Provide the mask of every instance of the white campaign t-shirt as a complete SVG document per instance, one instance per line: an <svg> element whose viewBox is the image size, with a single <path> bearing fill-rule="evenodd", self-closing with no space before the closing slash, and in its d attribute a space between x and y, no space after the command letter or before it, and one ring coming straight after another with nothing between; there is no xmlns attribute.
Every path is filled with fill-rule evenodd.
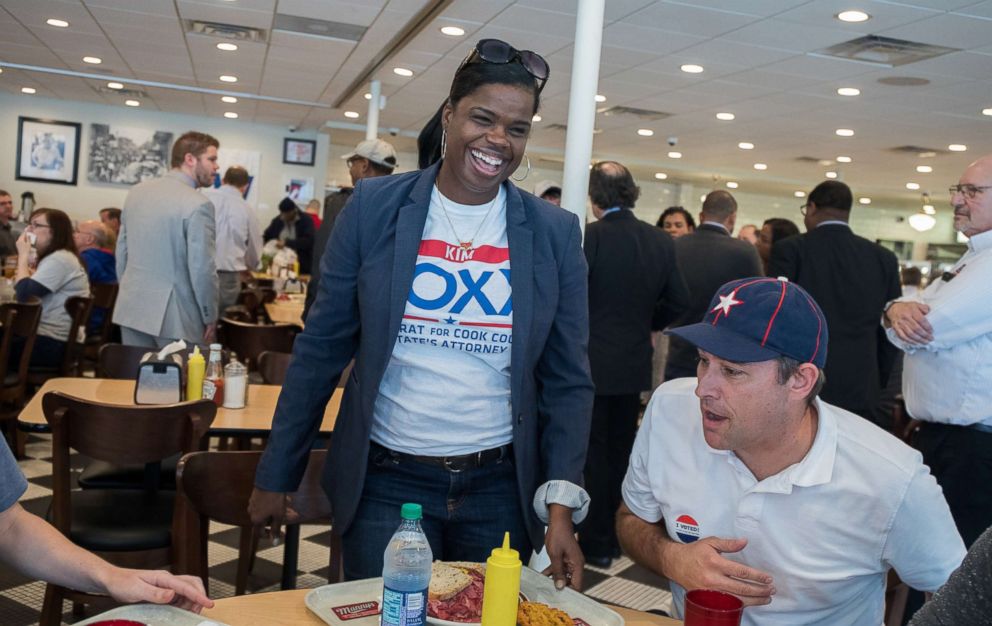
<svg viewBox="0 0 992 626"><path fill-rule="evenodd" d="M30 278L52 291L41 298L42 312L38 328L38 335L49 337L61 341L67 341L71 325L71 319L65 308L66 300L73 296L87 296L90 292L89 283L86 272L78 258L68 250L58 250L43 258L39 263L36 271Z"/></svg>
<svg viewBox="0 0 992 626"><path fill-rule="evenodd" d="M489 205L461 205L444 198L445 217L436 187L434 188L401 327L380 387L373 414L372 440L390 449L415 455L442 456L464 454L507 444L512 440L510 369L512 330L512 311L509 251L506 232L506 195L502 186L484 220ZM458 237L474 237L472 251L465 251L458 246Z"/></svg>

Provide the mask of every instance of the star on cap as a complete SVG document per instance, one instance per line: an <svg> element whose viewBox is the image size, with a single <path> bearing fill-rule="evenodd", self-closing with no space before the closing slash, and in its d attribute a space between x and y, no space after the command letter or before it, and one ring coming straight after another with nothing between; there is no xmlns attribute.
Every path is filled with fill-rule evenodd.
<svg viewBox="0 0 992 626"><path fill-rule="evenodd" d="M726 296L720 294L720 303L710 311L713 312L722 311L724 316L728 316L731 308L744 303L735 298L736 294L736 289Z"/></svg>

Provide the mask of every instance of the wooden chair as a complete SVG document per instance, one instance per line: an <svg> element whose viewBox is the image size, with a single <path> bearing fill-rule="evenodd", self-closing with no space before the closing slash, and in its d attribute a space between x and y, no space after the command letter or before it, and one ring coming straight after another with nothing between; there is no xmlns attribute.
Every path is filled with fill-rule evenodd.
<svg viewBox="0 0 992 626"><path fill-rule="evenodd" d="M61 365L57 367L33 367L28 370L28 385L40 387L49 379L57 377L68 377L81 375L84 344L79 339L80 328L85 329L92 306L93 296L72 296L66 300L65 307L71 319L71 324Z"/></svg>
<svg viewBox="0 0 992 626"><path fill-rule="evenodd" d="M291 353L271 351L264 351L258 355L258 370L264 383L272 385L282 385L285 380L286 371L292 356Z"/></svg>
<svg viewBox="0 0 992 626"><path fill-rule="evenodd" d="M156 568L166 566L172 562L175 493L160 490L158 471L147 473L147 483L143 490L72 490L70 448L93 459L125 464L152 464L174 454L199 449L215 416L217 406L208 400L162 406L123 406L91 402L59 393L47 393L42 401L45 416L52 430L53 454L53 496L51 521L56 528L75 543L116 564L129 567ZM56 626L60 623L64 598L80 604L102 600L99 596L75 591L48 583L41 618L42 626Z"/></svg>
<svg viewBox="0 0 992 626"><path fill-rule="evenodd" d="M98 357L98 352L100 347L110 342L113 328L112 317L119 289L119 285L115 283L99 283L91 285L91 294L93 298L91 314L98 309L104 310L104 318L97 332L93 335L88 334L85 342L84 355L86 361L95 364Z"/></svg>
<svg viewBox="0 0 992 626"><path fill-rule="evenodd" d="M225 330L225 348L236 353L240 359L249 359L249 370L256 371L258 357L263 351L291 352L295 336L301 331L300 327L292 324L276 324L268 325L248 324L227 318L223 318L222 322Z"/></svg>
<svg viewBox="0 0 992 626"><path fill-rule="evenodd" d="M208 584L207 544L210 519L242 528L235 588L236 596L245 593L257 538L247 510L250 496L254 486L255 471L262 451L230 452L210 451L187 454L181 459L177 469L177 520L185 534L176 539L184 554L177 561L178 572L201 576L206 588ZM326 450L312 450L308 465L298 490L292 496L292 508L300 514L300 523L331 520L331 506L320 485L320 474L327 454ZM283 571L283 589L295 587L299 525L289 525L286 530ZM342 576L340 538L332 532L330 556L329 583L339 582Z"/></svg>
<svg viewBox="0 0 992 626"><path fill-rule="evenodd" d="M16 419L25 402L30 356L32 352L41 315L41 300L32 296L26 303L11 302L0 305L0 318L4 331L0 340L0 395L0 420L6 432L11 449L18 458L24 457L24 436L17 430ZM11 364L11 354L15 353L15 342L21 346L20 359Z"/></svg>

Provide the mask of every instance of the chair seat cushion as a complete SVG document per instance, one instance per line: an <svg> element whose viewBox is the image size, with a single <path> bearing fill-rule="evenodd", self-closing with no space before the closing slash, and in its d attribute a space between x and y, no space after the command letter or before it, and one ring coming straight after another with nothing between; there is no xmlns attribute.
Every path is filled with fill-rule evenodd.
<svg viewBox="0 0 992 626"><path fill-rule="evenodd" d="M78 479L78 486L83 489L140 489L144 487L145 471L145 465L117 465L103 461L95 460L89 462L83 470ZM161 481L159 488L175 491L175 479L176 467L181 455L177 454L162 461L161 468Z"/></svg>
<svg viewBox="0 0 992 626"><path fill-rule="evenodd" d="M142 491L97 489L93 490L74 491L71 495L71 528L69 538L76 544L93 551L130 551L149 550L167 547L171 544L171 530L175 492L146 493Z"/></svg>

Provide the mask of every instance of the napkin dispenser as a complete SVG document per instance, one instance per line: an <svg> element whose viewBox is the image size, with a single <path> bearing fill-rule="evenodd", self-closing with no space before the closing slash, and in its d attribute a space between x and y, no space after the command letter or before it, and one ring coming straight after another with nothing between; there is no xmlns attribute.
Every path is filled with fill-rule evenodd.
<svg viewBox="0 0 992 626"><path fill-rule="evenodd" d="M179 353L167 350L177 344L171 344L158 353L150 352L145 354L139 363L134 394L134 400L135 404L157 405L178 403L182 401L183 377L183 362ZM181 346L173 349L180 350L185 349L185 342Z"/></svg>

